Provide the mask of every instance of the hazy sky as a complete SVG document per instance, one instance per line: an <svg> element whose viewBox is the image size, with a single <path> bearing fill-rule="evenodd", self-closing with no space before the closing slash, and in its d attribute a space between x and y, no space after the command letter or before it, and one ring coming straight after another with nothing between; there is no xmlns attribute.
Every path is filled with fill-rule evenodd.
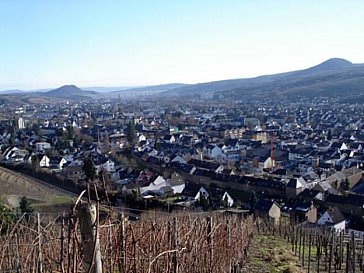
<svg viewBox="0 0 364 273"><path fill-rule="evenodd" d="M364 63L364 0L342 0L338 1L318 0L287 1L273 0L223 0L219 1L207 0L132 0L128 1L118 0L88 1L74 0L65 1L50 0L0 0L0 89L20 88L25 89L56 87L66 84L75 84L79 86L122 86L155 84L175 82L193 83L232 78L240 78L287 71L309 67L333 57L341 57L356 63Z"/></svg>

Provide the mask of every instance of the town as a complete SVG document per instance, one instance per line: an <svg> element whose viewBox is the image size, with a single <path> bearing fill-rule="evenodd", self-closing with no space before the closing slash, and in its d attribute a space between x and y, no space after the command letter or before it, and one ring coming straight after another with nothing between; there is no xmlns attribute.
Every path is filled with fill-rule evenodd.
<svg viewBox="0 0 364 273"><path fill-rule="evenodd" d="M224 210L252 212L268 217L278 224L283 216L296 223L303 223L313 226L328 226L337 231L347 230L361 237L364 233L364 135L363 104L336 97L321 97L269 98L238 100L225 99L221 97L156 98L152 96L142 96L138 98L119 98L112 99L103 98L21 105L2 104L0 110L0 126L1 164L7 168L30 174L36 177L43 175L45 181L61 188L77 193L88 184L94 185L102 192L106 192L114 206L124 206L146 210L151 208L167 211L181 210L193 212L198 211Z"/></svg>
<svg viewBox="0 0 364 273"><path fill-rule="evenodd" d="M347 273L364 272L364 35L364 1L161 1L115 1L16 1L0 1L0 266L0 272L119 273Z"/></svg>

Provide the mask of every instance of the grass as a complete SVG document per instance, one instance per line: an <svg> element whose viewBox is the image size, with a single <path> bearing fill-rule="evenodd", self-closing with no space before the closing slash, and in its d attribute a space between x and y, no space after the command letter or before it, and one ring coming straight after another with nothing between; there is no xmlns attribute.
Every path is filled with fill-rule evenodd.
<svg viewBox="0 0 364 273"><path fill-rule="evenodd" d="M165 198L166 197L158 198L157 199L158 201L163 203L167 203L168 202L172 204L175 203L175 202L180 200L180 197L178 196L173 196L175 197L171 197Z"/></svg>
<svg viewBox="0 0 364 273"><path fill-rule="evenodd" d="M278 236L266 235L262 234L258 234L255 238L252 247L251 252L251 256L248 261L248 270L245 272L258 272L281 273L299 273L306 271L301 267L297 257L291 252L291 245L282 238Z"/></svg>
<svg viewBox="0 0 364 273"><path fill-rule="evenodd" d="M31 204L31 207L36 210L39 211L44 211L53 210L57 208L63 207L67 207L74 202L73 198L69 196L51 196L47 198L46 201L39 203L35 203Z"/></svg>
<svg viewBox="0 0 364 273"><path fill-rule="evenodd" d="M73 202L73 198L69 196L53 196L47 200L47 203L52 204L56 204L54 205L58 204L71 203Z"/></svg>

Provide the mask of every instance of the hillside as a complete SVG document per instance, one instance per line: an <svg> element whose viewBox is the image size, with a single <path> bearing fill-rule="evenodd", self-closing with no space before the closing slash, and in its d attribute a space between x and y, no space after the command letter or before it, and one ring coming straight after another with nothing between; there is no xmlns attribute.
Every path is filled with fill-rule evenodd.
<svg viewBox="0 0 364 273"><path fill-rule="evenodd" d="M186 84L178 83L169 83L171 84L167 84L128 88L122 88L119 90L109 91L109 88L96 87L99 92L82 89L74 85L65 85L56 89L43 91L44 90L31 91L13 90L4 90L2 94L0 90L0 104L4 104L21 105L25 103L48 103L51 101L57 101L68 100L77 101L92 98L114 98L119 96L126 97L136 97L148 95L153 95L180 87L187 86Z"/></svg>
<svg viewBox="0 0 364 273"><path fill-rule="evenodd" d="M267 96L294 95L334 95L349 94L357 94L363 92L364 76L364 65L358 64L353 64L345 59L334 58L307 69L252 78L225 80L198 84L180 87L160 94L166 96L194 96L203 94L220 95L226 98L259 97L263 95Z"/></svg>
<svg viewBox="0 0 364 273"><path fill-rule="evenodd" d="M301 95L310 96L342 96L344 100L351 95L362 96L364 91L364 64L354 64L344 59L337 58L333 58L315 66L306 69L270 75L265 75L253 78L232 79L194 84L189 84L175 83L129 88L123 88L109 92L99 92L83 90L74 85L66 85L53 90L41 92L23 92L17 89L13 92L7 91L0 95L0 103L10 103L14 105L25 103L33 103L46 102L52 100L80 100L97 97L110 98L121 96L126 97L136 97L148 95L158 96L183 97L193 97L203 95L222 97L229 99L251 98L265 96L271 97L276 96ZM97 89L102 90L99 86Z"/></svg>
<svg viewBox="0 0 364 273"><path fill-rule="evenodd" d="M54 200L58 198L67 196L66 192L64 192L52 186L38 180L22 174L17 172L15 172L3 167L0 167L0 184L1 190L0 195L0 199L11 206L16 207L18 202L21 197L25 196L30 199L39 202L49 202L50 200Z"/></svg>
<svg viewBox="0 0 364 273"><path fill-rule="evenodd" d="M187 84L179 83L172 83L168 84L157 85L138 87L125 89L113 91L103 94L106 96L117 96L121 95L126 96L131 96L150 95L154 95L159 93L164 92L178 88L188 86Z"/></svg>
<svg viewBox="0 0 364 273"><path fill-rule="evenodd" d="M62 98L73 99L80 97L94 96L98 94L97 92L93 91L89 91L83 90L74 85L65 85L61 87L44 93L43 96L48 97Z"/></svg>
<svg viewBox="0 0 364 273"><path fill-rule="evenodd" d="M77 101L95 97L100 93L92 91L83 90L74 85L66 85L56 89L45 91L25 92L27 91L22 92L18 90L19 91L14 93L10 93L5 92L5 94L0 94L0 104L23 105L21 104L27 103L31 104L36 103L48 103L52 101L61 101L68 100Z"/></svg>

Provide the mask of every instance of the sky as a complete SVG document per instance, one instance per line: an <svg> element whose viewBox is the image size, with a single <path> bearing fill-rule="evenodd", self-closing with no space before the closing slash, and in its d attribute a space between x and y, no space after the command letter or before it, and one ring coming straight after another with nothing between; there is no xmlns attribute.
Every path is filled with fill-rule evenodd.
<svg viewBox="0 0 364 273"><path fill-rule="evenodd" d="M307 68L334 57L344 58L354 63L364 63L364 0L306 0L298 1L286 0L137 0L84 0L21 0L0 0L0 90L11 89L23 89L54 88L67 84L75 84L79 86L136 86L178 82L183 83L194 83L236 78L243 78Z"/></svg>

